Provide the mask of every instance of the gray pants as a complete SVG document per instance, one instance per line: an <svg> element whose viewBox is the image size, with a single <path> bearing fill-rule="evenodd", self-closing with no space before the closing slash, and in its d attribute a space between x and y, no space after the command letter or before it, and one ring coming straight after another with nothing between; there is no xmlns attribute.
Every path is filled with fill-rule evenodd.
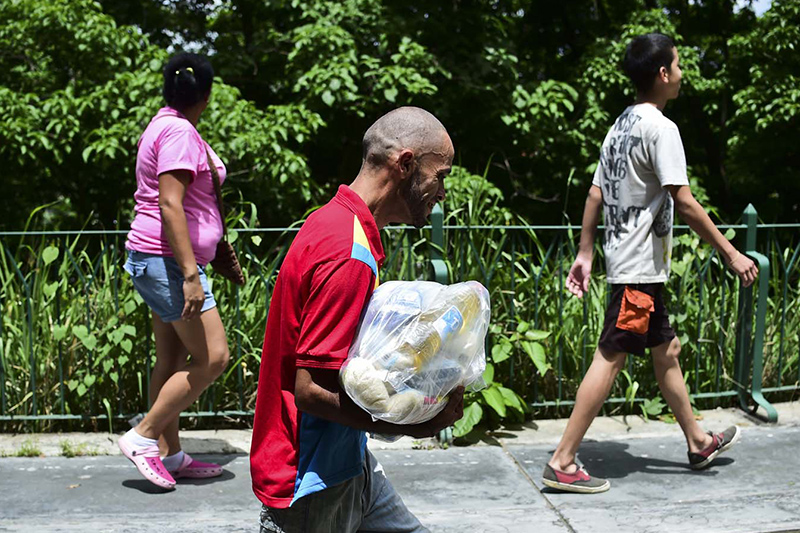
<svg viewBox="0 0 800 533"><path fill-rule="evenodd" d="M260 518L260 533L430 533L407 508L386 477L382 467L367 449L363 470L360 475L343 483L306 496L298 500L290 508L278 509L262 506Z"/></svg>

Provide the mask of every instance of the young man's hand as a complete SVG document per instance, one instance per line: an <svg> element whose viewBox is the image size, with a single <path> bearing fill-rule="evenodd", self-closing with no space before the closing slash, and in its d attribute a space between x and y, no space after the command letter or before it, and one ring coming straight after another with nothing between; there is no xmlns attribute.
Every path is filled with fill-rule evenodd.
<svg viewBox="0 0 800 533"><path fill-rule="evenodd" d="M753 284L759 273L758 269L754 262L744 254L740 253L729 265L732 270L740 279L744 287L748 287Z"/></svg>
<svg viewBox="0 0 800 533"><path fill-rule="evenodd" d="M574 295L580 298L588 291L590 277L591 275L592 261L591 257L579 254L572 266L569 272L566 283L567 289Z"/></svg>
<svg viewBox="0 0 800 533"><path fill-rule="evenodd" d="M463 416L463 406L464 386L459 386L451 392L448 398L448 402L443 410L432 419L426 422L408 427L410 431L407 434L415 438L424 438L434 436L444 429L452 425Z"/></svg>

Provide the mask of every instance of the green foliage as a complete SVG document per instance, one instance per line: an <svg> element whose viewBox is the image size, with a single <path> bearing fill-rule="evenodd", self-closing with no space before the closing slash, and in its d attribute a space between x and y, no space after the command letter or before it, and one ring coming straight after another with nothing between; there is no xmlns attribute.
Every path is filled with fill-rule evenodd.
<svg viewBox="0 0 800 533"><path fill-rule="evenodd" d="M454 426L453 434L455 438L467 436L476 426L487 418L492 420L515 421L522 421L529 410L522 397L512 390L495 381L495 366L491 363L487 363L487 367L483 377L486 387L474 393L469 394L465 400L464 415Z"/></svg>
<svg viewBox="0 0 800 533"><path fill-rule="evenodd" d="M634 403L636 399L636 395L638 391L640 386L639 382L633 379L627 370L622 370L621 374L624 379L626 384L624 397L626 402L632 410Z"/></svg>
<svg viewBox="0 0 800 533"><path fill-rule="evenodd" d="M771 9L760 18L751 31L737 35L730 40L732 62L731 71L747 81L737 87L732 97L735 109L730 125L731 133L727 141L729 152L732 185L757 198L764 198L759 204L759 209L773 211L783 218L795 219L800 211L800 186L797 179L798 152L793 138L800 123L800 61L800 2L793 0L773 0Z"/></svg>
<svg viewBox="0 0 800 533"><path fill-rule="evenodd" d="M676 38L684 74L682 93L665 111L682 129L694 195L717 217L735 217L749 200L769 219L794 220L799 214L796 146L800 4L795 0L776 0L761 18L733 3L631 0L558 2L511 0L479 3L382 0L177 1L8 0L0 4L0 165L7 194L0 197L0 228L57 227L126 228L131 217L136 141L162 102L160 70L172 50L187 48L209 53L217 73L210 104L197 127L229 167L225 194L235 206L229 223L247 269L247 285L237 291L219 282L218 301L237 356L225 376L202 398L200 409L251 409L269 293L292 230L277 235L251 229L297 220L359 171L361 134L377 116L398 105L421 105L439 116L453 135L459 163L448 179L446 260L453 280L478 279L489 288L494 306L489 351L493 373L486 391L470 395L461 435L483 419L491 425L521 417L515 403L552 406L572 397L591 356L604 310L605 290L599 273L584 301L565 296L562 281L574 255L574 234L526 227L527 222L542 224L578 219L603 137L612 121L635 95L618 66L630 37L648 31L662 31ZM147 312L120 270L122 237L58 239L52 237L4 239L0 256L4 408L13 414L31 411L33 397L44 413L131 412L144 409L149 361ZM694 236L679 235L674 250L671 311L683 341L687 382L697 392L723 388L730 382L738 288L717 257ZM798 370L796 302L798 267L795 236L780 234L768 242L772 273L768 338L764 383L786 383ZM423 277L428 244L426 231L394 230L384 238L387 255L385 279ZM632 359L613 391L623 410L657 416L663 409L645 359Z"/></svg>
<svg viewBox="0 0 800 533"><path fill-rule="evenodd" d="M14 456L19 457L27 457L29 458L42 456L42 453L38 446L38 443L31 439L26 439L14 453Z"/></svg>
<svg viewBox="0 0 800 533"><path fill-rule="evenodd" d="M103 236L3 236L0 258L0 390L4 415L110 415L115 423L147 408L147 377L155 359L149 312L121 267L124 257L122 233ZM465 417L456 427L456 436L464 436L477 428L517 423L534 414L567 414L558 403L573 398L594 350L604 315L606 292L599 256L589 293L582 301L567 295L562 282L574 256L574 242L562 231L533 230L502 207L502 194L484 178L455 167L447 200L448 220L446 257L453 281L477 278L491 291L492 321L487 347L486 389L467 394ZM693 235L680 233L675 239L673 275L668 288L668 309L683 346L681 361L690 392L731 391L738 316L739 286L716 255ZM246 411L253 410L264 325L277 270L291 240L293 228L278 233L251 228L259 217L255 206L246 204L228 222L237 229L235 241L245 272L246 284L239 289L209 273L231 348L232 364L192 408L201 411ZM792 312L800 296L800 254L795 229L778 229L763 243L772 262L763 384L767 387L796 384L800 370L798 336L800 317ZM611 393L622 402L608 408L652 418L665 414L649 358L631 358ZM422 279L426 277L429 230L392 229L382 235L387 256L381 279ZM698 400L704 406L727 404L724 400ZM472 219L489 223L477 229L467 227ZM10 424L17 430L28 424L15 422ZM517 228L492 225L517 223Z"/></svg>
<svg viewBox="0 0 800 533"><path fill-rule="evenodd" d="M640 405L642 414L645 419L652 418L656 418L661 415L666 405L661 397L656 397L651 399L647 399Z"/></svg>
<svg viewBox="0 0 800 533"><path fill-rule="evenodd" d="M363 116L367 110L374 112L377 106L395 102L410 95L432 95L438 88L426 78L441 71L425 48L408 37L402 37L394 53L384 29L385 20L381 3L368 0L347 0L343 2L295 2L301 13L300 18L304 23L288 33L288 40L294 45L287 57L286 71L294 80L293 91L301 96L301 101L313 106L319 99L326 105ZM371 54L365 53L371 48L365 40L371 37L377 39L377 50Z"/></svg>
<svg viewBox="0 0 800 533"><path fill-rule="evenodd" d="M99 450L95 447L93 447L86 443L75 444L68 440L65 439L60 441L59 445L61 450L61 455L68 458L87 456L95 456L100 454Z"/></svg>
<svg viewBox="0 0 800 533"><path fill-rule="evenodd" d="M456 422L453 429L453 433L456 438L465 436L470 433L481 420L483 417L483 408L480 402L477 401L473 401L466 404L464 408L464 413L462 418Z"/></svg>
<svg viewBox="0 0 800 533"><path fill-rule="evenodd" d="M11 0L0 7L0 85L0 161L9 180L5 185L19 193L0 198L1 227L17 228L32 207L56 200L68 201L83 218L93 213L97 222L114 226L120 211L129 214L135 182L133 176L137 141L146 124L163 103L160 93L162 82L161 70L168 57L166 51L150 44L137 28L118 25L89 0ZM260 108L241 98L239 90L218 80L213 87L210 105L197 127L226 163L231 181L252 200L270 200L272 218L304 210L313 189L306 157L299 150L323 124L322 118L299 102ZM67 219L61 223L72 225L79 221Z"/></svg>
<svg viewBox="0 0 800 533"><path fill-rule="evenodd" d="M486 177L473 174L467 171L464 167L454 166L446 181L445 225L454 225L461 224L470 226L485 225L501 225L512 224L520 219L512 214L511 210L504 206L504 195L500 189L488 181Z"/></svg>
<svg viewBox="0 0 800 533"><path fill-rule="evenodd" d="M0 227L15 229L34 207L61 200L46 211L48 222L74 228L86 222L106 228L126 227L131 215L136 139L161 104L159 72L170 51L186 48L209 54L219 75L208 111L198 127L224 159L230 172L229 195L262 205L262 225L284 225L301 217L310 205L322 204L339 183L351 181L360 166L362 133L377 116L398 105L419 105L430 109L446 124L454 139L461 166L474 172L493 159L485 174L504 194L503 206L538 223L561 222L564 213L576 221L584 195L566 193L570 185L583 192L596 165L599 147L612 120L635 96L619 65L630 37L648 31L660 31L676 37L684 72L683 94L665 112L681 127L693 182L705 191L718 216L735 217L750 200L775 219L794 220L799 216L796 151L791 143L797 114L798 1L777 0L761 18L736 3L626 0L536 3L526 0L480 3L380 0L222 0L133 0L129 2L78 0L9 0L0 9L0 163L17 195L0 199Z"/></svg>

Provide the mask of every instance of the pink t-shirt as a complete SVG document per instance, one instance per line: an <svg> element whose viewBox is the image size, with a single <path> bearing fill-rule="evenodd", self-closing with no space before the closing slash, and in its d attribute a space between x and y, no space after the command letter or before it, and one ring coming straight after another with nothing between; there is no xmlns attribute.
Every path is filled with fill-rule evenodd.
<svg viewBox="0 0 800 533"><path fill-rule="evenodd" d="M137 190L134 196L136 202L135 213L126 245L126 249L163 256L173 256L161 219L159 204L159 175L170 171L187 170L191 173L192 180L186 191L183 204L191 243L197 262L202 265L209 263L215 256L216 246L222 235L222 225L206 154L206 148L218 170L220 181L224 182L226 175L225 166L188 120L179 111L165 106L152 119L139 140L136 167Z"/></svg>

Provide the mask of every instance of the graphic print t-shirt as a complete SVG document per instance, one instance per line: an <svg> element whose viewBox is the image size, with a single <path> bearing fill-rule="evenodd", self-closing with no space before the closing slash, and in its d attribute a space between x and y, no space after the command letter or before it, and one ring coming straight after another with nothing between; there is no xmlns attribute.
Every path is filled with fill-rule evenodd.
<svg viewBox="0 0 800 533"><path fill-rule="evenodd" d="M602 189L605 229L604 248L608 282L614 284L661 283L669 278L674 205L672 198L665 185L689 185L686 168L686 159L679 131L676 125L651 104L638 104L627 108L618 118L603 142L600 159L592 184Z"/></svg>

